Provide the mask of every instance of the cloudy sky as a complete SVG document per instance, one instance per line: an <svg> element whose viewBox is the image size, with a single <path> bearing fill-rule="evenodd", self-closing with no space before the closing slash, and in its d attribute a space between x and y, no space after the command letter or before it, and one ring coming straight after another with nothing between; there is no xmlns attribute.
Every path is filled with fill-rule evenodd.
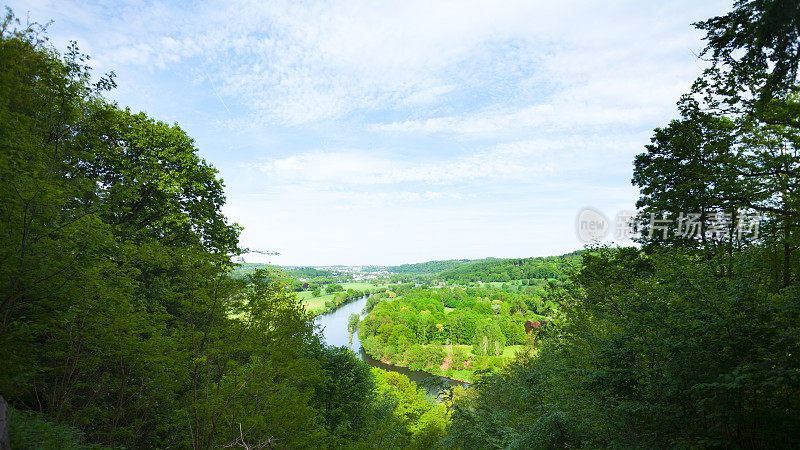
<svg viewBox="0 0 800 450"><path fill-rule="evenodd" d="M589 205L612 217L633 207L638 193L630 184L633 157L648 143L652 130L676 117L675 102L702 70L702 35L689 24L730 10L730 1L439 1L221 2L88 2L10 1L17 16L42 22L52 19L50 38L60 50L75 39L98 72L116 71L119 87L109 98L163 121L179 123L195 140L201 155L219 169L226 185L228 217L243 226L242 244L248 248L282 252L270 262L288 265L395 264L436 259L559 255L582 247L574 228L577 211Z"/></svg>

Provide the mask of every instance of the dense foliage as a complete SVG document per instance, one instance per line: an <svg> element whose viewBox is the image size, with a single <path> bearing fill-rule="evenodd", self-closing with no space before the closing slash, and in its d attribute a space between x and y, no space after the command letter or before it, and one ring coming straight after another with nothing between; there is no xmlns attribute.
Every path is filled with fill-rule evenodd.
<svg viewBox="0 0 800 450"><path fill-rule="evenodd" d="M482 378L476 385L477 401L459 404L448 440L468 448L502 446L524 447L571 446L597 447L602 446L787 446L796 440L800 424L798 387L800 307L796 290L780 293L770 290L771 276L768 270L757 270L758 253L737 259L733 277L719 277L712 262L686 251L661 250L646 254L636 249L602 251L584 256L584 268L570 287L554 294L564 302L565 320L542 335L538 355L518 358L504 372Z"/></svg>
<svg viewBox="0 0 800 450"><path fill-rule="evenodd" d="M63 58L44 41L45 31L36 25L22 28L9 11L0 32L0 237L0 393L13 407L12 437L18 446L84 446L87 442L131 448L294 447L357 447L389 442L396 448L435 441L447 423L444 415L395 419L406 400L387 397L384 385L378 390L371 369L347 349L326 347L315 333L312 319L291 289L291 278L278 269L255 267L232 278L231 257L238 254L238 226L228 223L220 211L224 203L223 185L215 169L200 158L191 139L176 125L169 125L109 103L100 94L115 85L111 76L93 82L87 60L73 45Z"/></svg>
<svg viewBox="0 0 800 450"><path fill-rule="evenodd" d="M463 380L471 380L475 370L483 370L501 366L507 358L513 356L513 352L505 352L507 346L522 346L530 343L533 337L526 334L525 321L540 320L555 311L556 305L543 300L533 288L517 291L488 287L465 288L455 287L430 288L409 287L372 296L367 306L372 310L359 324L359 333L365 351L374 358L387 362Z"/></svg>
<svg viewBox="0 0 800 450"><path fill-rule="evenodd" d="M800 116L798 64L800 10L797 2L779 0L737 1L731 13L697 24L708 33L706 54L713 63L679 104L681 119L655 131L651 144L636 158L633 182L639 189L641 248L595 249L582 255L580 269L565 284L548 289L546 297L562 305L560 318L540 336L538 353L521 356L501 372L485 376L476 383L474 396L456 401L445 446L462 448L631 447L681 447L788 448L800 446L800 261L799 257Z"/></svg>
<svg viewBox="0 0 800 450"><path fill-rule="evenodd" d="M10 423L15 424L10 430L10 442L11 448L25 448L42 449L57 448L65 450L85 450L105 448L101 445L88 443L80 430L72 427L47 421L41 414L33 411L21 411L11 408L10 413Z"/></svg>
<svg viewBox="0 0 800 450"><path fill-rule="evenodd" d="M384 427L399 429L401 439L397 439L397 434L392 435L392 440L382 440L374 439L378 447L396 448L402 446L405 441L408 448L421 449L428 449L434 447L444 435L446 427L449 422L449 414L444 404L433 402L423 389L418 387L405 376L401 374L373 368L372 372L376 381L376 392L385 404L391 405L392 416L385 419ZM376 426L376 431L384 435L384 431Z"/></svg>
<svg viewBox="0 0 800 450"><path fill-rule="evenodd" d="M498 259L492 258L458 266L440 273L435 277L463 284L477 281L490 282L507 282L512 280L563 279L567 276L570 265L579 259L580 252L575 252L566 255L534 258L512 259Z"/></svg>
<svg viewBox="0 0 800 450"><path fill-rule="evenodd" d="M419 263L405 264L398 266L393 266L387 267L387 271L401 275L409 275L413 276L424 275L435 275L445 271L450 270L463 265L468 265L476 262L475 260L461 259L456 260L451 260L431 261Z"/></svg>
<svg viewBox="0 0 800 450"><path fill-rule="evenodd" d="M350 330L359 329L366 351L378 359L453 376L483 368L470 389L455 388L438 404L401 374L372 370L348 350L322 344L287 275L279 269L252 267L231 277L231 257L237 255L239 227L223 218L223 184L183 130L106 102L101 93L114 87L113 75L93 81L86 59L73 44L64 57L47 45L43 28L22 27L9 12L0 29L0 294L0 393L13 407L14 443L73 446L95 443L133 448L292 447L482 448L651 447L800 447L800 86L798 82L800 6L789 0L738 0L731 13L696 24L708 33L705 54L713 64L679 102L680 118L655 131L650 145L635 159L633 183L640 189L640 248L595 248L562 257L442 262L404 267L405 275L436 275L435 287L398 284L368 300L369 316L349 320ZM534 334L526 334L524 322L546 318L552 322ZM337 304L358 295L328 282ZM504 287L451 285L515 280ZM518 357L509 358L507 346L519 345Z"/></svg>

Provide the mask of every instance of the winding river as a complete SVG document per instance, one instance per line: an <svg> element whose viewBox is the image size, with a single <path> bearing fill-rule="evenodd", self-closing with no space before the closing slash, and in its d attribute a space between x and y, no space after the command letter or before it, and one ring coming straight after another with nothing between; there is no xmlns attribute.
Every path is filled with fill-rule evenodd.
<svg viewBox="0 0 800 450"><path fill-rule="evenodd" d="M321 328L323 336L327 344L335 346L343 346L351 348L358 356L370 365L384 370L397 372L405 375L418 385L423 386L425 380L433 375L420 371L414 371L404 367L393 366L374 359L367 355L362 348L358 333L353 334L351 344L349 332L347 328L349 316L353 313L358 313L362 319L366 315L362 312L369 296L364 296L349 303L332 312L316 317L315 324ZM436 396L441 392L437 386L425 386L426 391L432 396ZM437 377L447 386L459 385L463 383L443 377Z"/></svg>

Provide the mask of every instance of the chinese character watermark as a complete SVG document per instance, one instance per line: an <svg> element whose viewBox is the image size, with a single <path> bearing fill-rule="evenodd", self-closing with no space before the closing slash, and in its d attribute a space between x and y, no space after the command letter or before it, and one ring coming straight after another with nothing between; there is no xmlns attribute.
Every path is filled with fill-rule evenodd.
<svg viewBox="0 0 800 450"><path fill-rule="evenodd" d="M719 211L712 211L703 213L691 212L667 213L668 212L643 214L634 210L622 210L616 214L613 226L605 215L595 208L586 207L578 211L576 219L576 233L579 240L586 243L605 239L613 228L613 239L619 241L632 240L644 235L649 239L658 238L665 240L671 237L696 240L704 238L718 240L729 239L742 240L750 238L757 239L762 218L759 214L742 210L734 213Z"/></svg>
<svg viewBox="0 0 800 450"><path fill-rule="evenodd" d="M637 221L636 223L637 213L635 210L624 210L618 212L615 218L615 231L614 238L617 240L630 240L636 237L637 229L636 230Z"/></svg>

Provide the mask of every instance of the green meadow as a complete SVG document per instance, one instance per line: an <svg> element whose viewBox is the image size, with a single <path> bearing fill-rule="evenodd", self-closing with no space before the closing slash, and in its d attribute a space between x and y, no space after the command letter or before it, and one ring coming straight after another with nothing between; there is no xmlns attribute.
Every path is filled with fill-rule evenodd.
<svg viewBox="0 0 800 450"><path fill-rule="evenodd" d="M298 297L303 303L307 310L316 313L324 309L325 302L333 300L335 293L325 294L323 288L320 288L322 294L318 297L313 297L311 290L307 290L298 292ZM377 284L369 282L353 282L349 283L340 283L346 292L349 289L360 291L373 290L386 285L382 284Z"/></svg>

